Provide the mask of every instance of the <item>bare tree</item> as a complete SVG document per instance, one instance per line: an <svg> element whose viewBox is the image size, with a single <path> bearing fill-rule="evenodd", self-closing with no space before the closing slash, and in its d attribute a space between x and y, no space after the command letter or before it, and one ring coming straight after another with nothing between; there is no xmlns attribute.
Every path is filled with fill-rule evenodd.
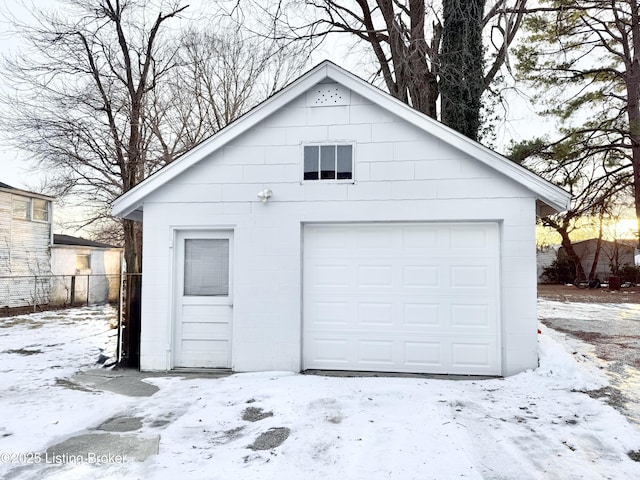
<svg viewBox="0 0 640 480"><path fill-rule="evenodd" d="M637 220L638 243L640 240L640 127L640 23L640 14L637 0L565 0L560 1L540 0L538 10L526 20L526 35L518 54L520 76L539 90L537 97L546 114L558 119L562 126L560 133L566 139L578 136L582 139L577 145L581 148L583 159L592 154L597 159L606 159L608 170L616 168L631 181ZM566 143L562 139L553 143L561 146Z"/></svg>
<svg viewBox="0 0 640 480"><path fill-rule="evenodd" d="M590 216L603 216L609 212L629 194L633 181L629 171L619 163L620 152L613 148L607 149L595 148L591 143L591 135L587 132L577 132L571 131L555 143L542 138L512 146L509 156L512 160L526 167L552 182L566 189L573 197L570 208L566 211L540 218L542 226L553 228L560 236L565 252L576 268L575 279L580 282L588 281L590 272L585 272L578 255L573 248L571 234L577 229L584 218Z"/></svg>
<svg viewBox="0 0 640 480"><path fill-rule="evenodd" d="M31 153L42 169L53 172L53 184L57 194L72 193L106 206L117 196L131 189L143 179L154 152L150 145L154 140L148 126L149 109L147 104L149 93L168 73L173 66L173 53L164 41L165 24L186 9L175 2L163 3L157 10L149 8L144 2L132 0L64 0L64 10L52 11L37 9L33 12L36 23L17 25L20 33L29 44L31 50L5 62L4 74L8 81L15 81L21 87L8 101L12 114L5 119L17 147ZM129 273L141 272L141 235L139 227L133 221L125 220L123 224L126 263Z"/></svg>
<svg viewBox="0 0 640 480"><path fill-rule="evenodd" d="M187 150L212 134L223 128L293 79L306 66L306 57L275 41L267 41L250 35L219 19L214 25L204 24L190 26L180 35L175 68L161 90L156 88L154 106L163 105L162 114L158 113L153 128L163 147L163 155L168 159L174 158L177 152Z"/></svg>
<svg viewBox="0 0 640 480"><path fill-rule="evenodd" d="M16 84L16 92L5 97L4 123L15 146L30 153L40 168L48 173L50 192L58 196L73 195L79 202L94 207L82 224L98 226L102 233L101 238L113 242L121 235L128 274L141 272L142 237L140 224L129 220L117 220L110 216L110 204L118 196L132 189L145 178L236 118L290 78L302 62L276 42L255 42L240 33L222 29L220 23L202 23L199 31L194 27L184 34L169 27L177 25L188 6L177 0L60 0L63 8L56 10L34 9L34 23L25 24L15 23L15 28L31 48L5 60L2 73L8 81ZM126 341L135 358L139 325L129 324L127 331L132 337ZM130 311L135 311L138 304L134 298ZM204 33L206 29L220 32Z"/></svg>
<svg viewBox="0 0 640 480"><path fill-rule="evenodd" d="M374 60L374 77L381 76L390 94L433 118L438 118L438 101L442 93L442 120L472 138L477 139L479 120L457 122L461 109L466 116L480 118L480 96L487 91L508 59L508 50L513 41L525 14L526 0L493 0L485 7L485 0L444 0L440 2L425 0L285 0L266 2L259 0L238 0L233 13L243 22L249 16L265 19L262 27L264 35L290 41L305 42L313 47L319 45L333 34L343 34L367 46Z"/></svg>

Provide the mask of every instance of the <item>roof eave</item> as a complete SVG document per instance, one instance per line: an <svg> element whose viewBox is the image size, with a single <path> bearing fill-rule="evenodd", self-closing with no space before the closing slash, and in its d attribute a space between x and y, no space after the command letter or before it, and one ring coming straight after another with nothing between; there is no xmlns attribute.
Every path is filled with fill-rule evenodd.
<svg viewBox="0 0 640 480"><path fill-rule="evenodd" d="M287 87L264 101L256 108L246 113L237 121L219 131L211 137L193 148L180 157L179 161L172 162L146 179L131 190L118 197L112 204L112 211L114 215L130 219L136 210L141 210L144 198L160 186L189 168L195 163L248 130L276 111L283 105L294 99L303 93L309 88L328 76L329 62L324 62L293 82Z"/></svg>
<svg viewBox="0 0 640 480"><path fill-rule="evenodd" d="M320 81L329 78L362 95L369 100L414 125L473 157L532 191L537 198L556 211L565 211L569 206L571 196L563 190L522 167L509 161L504 157L437 121L428 117L388 94L330 62L325 61L243 116L237 122L223 129L182 156L179 160L168 165L145 180L133 189L117 198L112 205L114 215L136 220L141 219L144 200L154 190L189 168L203 157L209 155L235 138L245 132Z"/></svg>

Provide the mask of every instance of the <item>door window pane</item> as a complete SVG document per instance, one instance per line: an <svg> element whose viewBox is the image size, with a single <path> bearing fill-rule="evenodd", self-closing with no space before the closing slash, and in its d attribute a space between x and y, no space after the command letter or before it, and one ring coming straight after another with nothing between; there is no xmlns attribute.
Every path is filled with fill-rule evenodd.
<svg viewBox="0 0 640 480"><path fill-rule="evenodd" d="M185 239L184 277L184 296L228 296L229 292L229 239Z"/></svg>

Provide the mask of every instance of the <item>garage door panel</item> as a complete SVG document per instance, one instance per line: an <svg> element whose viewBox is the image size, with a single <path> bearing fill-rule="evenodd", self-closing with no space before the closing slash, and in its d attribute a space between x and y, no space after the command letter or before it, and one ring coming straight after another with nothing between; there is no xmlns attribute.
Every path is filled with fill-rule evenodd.
<svg viewBox="0 0 640 480"><path fill-rule="evenodd" d="M390 302L359 302L357 306L357 312L358 324L362 326L367 326L372 328L389 327L394 327L394 305Z"/></svg>
<svg viewBox="0 0 640 480"><path fill-rule="evenodd" d="M498 228L496 223L474 224L430 224L320 225L306 226L304 233L303 306L303 368L439 373L500 374L499 344L498 275L499 259Z"/></svg>
<svg viewBox="0 0 640 480"><path fill-rule="evenodd" d="M330 368L333 366L344 368L349 366L350 362L349 353L351 349L349 340L342 338L324 338L320 337L312 340L307 346L310 356L314 358L314 362L319 365L324 365L320 368Z"/></svg>
<svg viewBox="0 0 640 480"><path fill-rule="evenodd" d="M414 226L406 226L402 233L402 245L405 250L407 249L411 250L415 249L424 250L428 249L431 250L438 248L438 229L425 229L423 225L416 225Z"/></svg>
<svg viewBox="0 0 640 480"><path fill-rule="evenodd" d="M393 274L394 269L392 265L361 265L356 267L357 269L357 287L382 287L387 288L392 287L394 283Z"/></svg>
<svg viewBox="0 0 640 480"><path fill-rule="evenodd" d="M403 265L402 287L407 288L439 288L439 281L441 277L440 268L438 265L428 264L423 265Z"/></svg>
<svg viewBox="0 0 640 480"><path fill-rule="evenodd" d="M372 226L371 228L365 227L360 228L355 234L357 248L362 252L373 250L380 250L387 253L394 245L397 241L397 236L395 232L389 231L381 232L379 228Z"/></svg>
<svg viewBox="0 0 640 480"><path fill-rule="evenodd" d="M362 368L368 368L373 367L377 369L381 368L385 369L395 364L394 353L394 343L392 340L378 339L362 339L357 341L357 352L358 350L357 364Z"/></svg>
<svg viewBox="0 0 640 480"><path fill-rule="evenodd" d="M371 331L392 331L399 329L408 332L434 331L445 334L457 334L464 330L481 334L497 330L497 313L494 306L478 302L477 298L460 298L456 296L441 296L437 304L419 296L402 299L388 294L378 296L376 301L361 301L356 298L344 296L342 300L327 301L316 297L311 297L306 300L310 303L311 314L314 321L314 326L307 325L307 331L322 331L326 328L344 329L366 327Z"/></svg>
<svg viewBox="0 0 640 480"><path fill-rule="evenodd" d="M488 305L484 304L479 305L465 304L453 304L451 307L451 327L454 328L465 329L474 328L472 329L484 328L488 329L494 327L490 314L490 309Z"/></svg>
<svg viewBox="0 0 640 480"><path fill-rule="evenodd" d="M349 321L353 316L353 313L350 308L349 302L331 301L325 301L319 300L313 303L314 317L316 325L325 327L343 325L348 325Z"/></svg>
<svg viewBox="0 0 640 480"><path fill-rule="evenodd" d="M417 370L422 371L427 367L429 371L435 368L442 369L442 345L440 342L432 341L409 341L405 343L405 350L404 363L408 368L417 367Z"/></svg>
<svg viewBox="0 0 640 480"><path fill-rule="evenodd" d="M343 287L348 286L349 270L348 266L343 264L339 265L318 265L313 268L313 285L320 287Z"/></svg>
<svg viewBox="0 0 640 480"><path fill-rule="evenodd" d="M468 368L479 369L489 368L493 361L495 361L495 344L492 342L479 342L472 340L460 341L452 342L451 350L452 354L452 366L455 368Z"/></svg>
<svg viewBox="0 0 640 480"><path fill-rule="evenodd" d="M357 333L353 333L346 338L318 338L308 348L313 351L314 365L307 368L345 370L411 372L467 374L486 374L496 360L494 350L495 344L488 340L484 342L472 339L453 342L448 339L435 336L428 339L407 340L400 338L384 338L380 337L362 338Z"/></svg>
<svg viewBox="0 0 640 480"><path fill-rule="evenodd" d="M409 331L414 331L418 329L441 327L442 323L441 321L440 304L426 303L414 303L408 302L403 304L403 326Z"/></svg>

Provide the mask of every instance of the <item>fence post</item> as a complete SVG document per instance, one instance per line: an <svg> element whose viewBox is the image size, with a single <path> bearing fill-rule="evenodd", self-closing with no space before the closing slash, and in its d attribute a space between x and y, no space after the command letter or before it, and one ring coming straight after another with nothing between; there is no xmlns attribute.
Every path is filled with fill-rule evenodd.
<svg viewBox="0 0 640 480"><path fill-rule="evenodd" d="M117 337L116 360L116 364L119 366L122 358L122 339L123 317L123 294L124 290L123 285L125 280L121 269L119 274L118 297L118 326Z"/></svg>
<svg viewBox="0 0 640 480"><path fill-rule="evenodd" d="M34 286L33 305L33 312L35 313L37 310L37 283L38 277L36 276L38 275L34 276Z"/></svg>
<svg viewBox="0 0 640 480"><path fill-rule="evenodd" d="M90 300L90 275L87 275L87 284L86 289L87 287L86 302L87 306L89 306Z"/></svg>

